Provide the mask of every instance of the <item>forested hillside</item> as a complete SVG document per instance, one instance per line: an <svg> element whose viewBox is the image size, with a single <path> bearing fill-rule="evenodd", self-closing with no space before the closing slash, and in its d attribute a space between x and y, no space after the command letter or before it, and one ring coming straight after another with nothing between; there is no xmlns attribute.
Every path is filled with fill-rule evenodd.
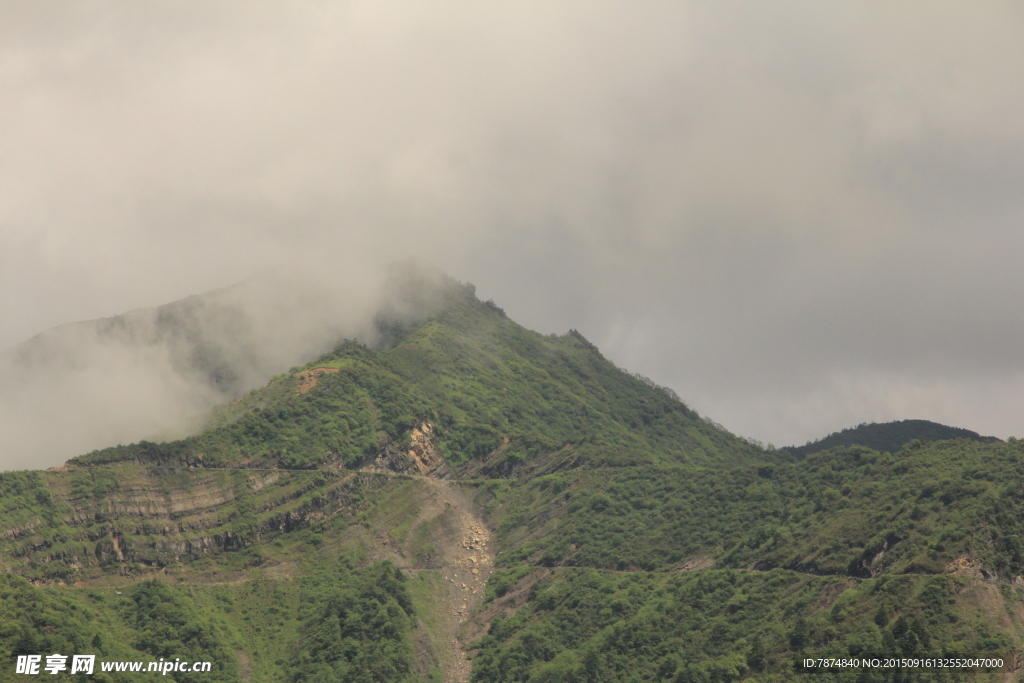
<svg viewBox="0 0 1024 683"><path fill-rule="evenodd" d="M798 459L783 451L765 451L701 418L670 391L615 367L578 333L549 337L523 329L467 287L447 280L439 292L379 316L379 343L348 342L212 413L203 432L180 441L115 446L80 456L61 469L0 474L0 648L10 665L0 670L0 680L13 679L18 654L94 654L105 660L189 659L215 662L210 673L173 672L174 680L275 681L781 681L805 678L799 662L808 657L994 657L1002 666L937 669L908 665L815 672L816 681L1016 680L1024 627L1024 443L914 440L897 449L839 446ZM97 672L95 680L127 680L131 673Z"/></svg>

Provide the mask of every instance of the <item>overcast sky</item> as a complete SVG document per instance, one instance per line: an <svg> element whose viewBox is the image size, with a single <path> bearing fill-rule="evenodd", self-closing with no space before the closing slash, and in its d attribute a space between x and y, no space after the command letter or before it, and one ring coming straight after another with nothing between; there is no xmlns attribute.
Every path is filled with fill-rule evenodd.
<svg viewBox="0 0 1024 683"><path fill-rule="evenodd" d="M578 329L614 362L674 388L688 404L736 433L778 445L799 443L860 422L921 417L1004 437L1024 432L1024 5L1007 2L516 2L110 2L52 3L4 1L0 8L0 345L8 347L56 324L116 314L228 285L277 262L308 264L309 271L346 271L409 256L426 259L495 300L520 323L546 333Z"/></svg>

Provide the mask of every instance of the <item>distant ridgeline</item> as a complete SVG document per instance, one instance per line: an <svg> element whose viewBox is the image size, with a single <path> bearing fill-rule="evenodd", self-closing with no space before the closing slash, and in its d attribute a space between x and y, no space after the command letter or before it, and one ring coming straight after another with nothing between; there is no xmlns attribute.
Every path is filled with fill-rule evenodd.
<svg viewBox="0 0 1024 683"><path fill-rule="evenodd" d="M990 436L982 436L971 430L947 426L926 420L908 420L883 423L863 423L855 427L845 429L799 447L795 446L783 448L797 457L801 457L840 446L860 445L882 452L897 452L914 439L927 442L955 439L967 439L986 443L999 442L998 438Z"/></svg>

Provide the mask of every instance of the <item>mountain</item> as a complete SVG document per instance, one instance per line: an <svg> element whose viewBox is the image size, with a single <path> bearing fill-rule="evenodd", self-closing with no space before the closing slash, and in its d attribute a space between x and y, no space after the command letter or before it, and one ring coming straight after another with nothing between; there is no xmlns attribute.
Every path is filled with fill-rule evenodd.
<svg viewBox="0 0 1024 683"><path fill-rule="evenodd" d="M928 442L955 439L967 439L980 442L997 442L997 437L983 436L970 430L948 426L925 420L903 420L884 423L866 423L831 434L823 438L800 447L788 447L784 449L796 456L802 457L839 446L861 445L882 452L896 452L913 440Z"/></svg>
<svg viewBox="0 0 1024 683"><path fill-rule="evenodd" d="M461 477L537 473L579 465L656 463L735 464L768 458L766 453L700 418L670 391L617 368L578 332L546 337L511 322L497 306L476 300L472 289L448 282L438 312L425 321L410 324L400 319L380 318L381 346L376 348L345 340L332 351L215 412L203 434L164 445L147 443L104 449L72 460L71 464L99 464L125 461L195 466L300 468L357 467L386 461L395 472L431 467ZM419 461L405 456L411 444L426 451Z"/></svg>
<svg viewBox="0 0 1024 683"><path fill-rule="evenodd" d="M59 469L0 473L0 648L4 655L95 654L100 661L211 661L210 672L174 671L180 681L805 681L802 661L823 657L881 658L879 667L831 666L815 678L839 681L1011 680L1024 658L1024 441L914 440L894 451L843 445L802 458L760 448L701 418L670 391L616 367L579 333L543 336L513 323L496 304L478 300L471 285L409 273L375 317L376 332L369 341L348 341L212 412L199 432L181 440L113 446L75 457ZM941 669L913 658L994 658ZM128 681L132 672L105 671L97 677ZM0 667L0 681L18 676Z"/></svg>

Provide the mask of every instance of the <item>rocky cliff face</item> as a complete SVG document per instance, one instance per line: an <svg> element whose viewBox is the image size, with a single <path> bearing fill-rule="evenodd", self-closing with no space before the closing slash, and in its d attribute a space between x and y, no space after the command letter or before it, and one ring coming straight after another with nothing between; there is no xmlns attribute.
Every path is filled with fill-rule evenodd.
<svg viewBox="0 0 1024 683"><path fill-rule="evenodd" d="M442 458L438 447L436 430L430 422L422 422L410 431L408 447L402 447L392 443L385 443L375 456L360 468L368 471L387 472L442 478L451 476L451 471Z"/></svg>

